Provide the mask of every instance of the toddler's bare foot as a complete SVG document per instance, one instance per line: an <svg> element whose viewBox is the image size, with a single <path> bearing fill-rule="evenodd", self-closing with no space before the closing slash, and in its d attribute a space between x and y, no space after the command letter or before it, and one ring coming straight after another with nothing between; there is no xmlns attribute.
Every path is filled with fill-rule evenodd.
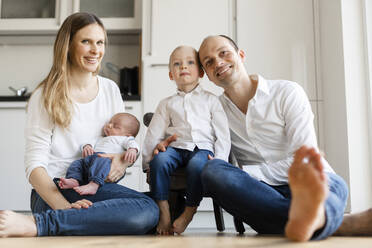
<svg viewBox="0 0 372 248"><path fill-rule="evenodd" d="M73 188L75 191L81 195L92 195L96 194L97 191L100 185L92 181L89 182L89 183L85 185L79 186Z"/></svg>
<svg viewBox="0 0 372 248"><path fill-rule="evenodd" d="M33 216L29 216L16 213L12 211L4 210L0 212L0 237L33 237L37 236L37 230L35 220Z"/></svg>
<svg viewBox="0 0 372 248"><path fill-rule="evenodd" d="M351 235L360 236L368 236L372 235L372 208L371 208L367 210L359 213L351 214L345 214L344 217L343 221L341 225L335 233L334 235L347 236L353 236Z"/></svg>
<svg viewBox="0 0 372 248"><path fill-rule="evenodd" d="M79 182L75 179L71 178L60 178L59 184L58 184L61 189L69 189L79 186Z"/></svg>
<svg viewBox="0 0 372 248"><path fill-rule="evenodd" d="M160 235L172 235L174 234L172 229L170 212L169 209L169 205L167 200L160 200L162 201L157 201L159 208L160 211L159 222L157 226L157 233Z"/></svg>
<svg viewBox="0 0 372 248"><path fill-rule="evenodd" d="M306 241L310 239L315 231L324 226L325 222L325 209L324 205L328 192L328 187L326 177L324 173L320 154L313 150L303 146L296 152L294 161L289 170L288 176L292 197L289 213L289 218L285 230L286 235L289 239L297 241Z"/></svg>
<svg viewBox="0 0 372 248"><path fill-rule="evenodd" d="M197 207L185 207L185 209L181 216L176 219L173 224L173 229L175 233L179 234L183 233L189 224L192 220L195 213L196 213Z"/></svg>

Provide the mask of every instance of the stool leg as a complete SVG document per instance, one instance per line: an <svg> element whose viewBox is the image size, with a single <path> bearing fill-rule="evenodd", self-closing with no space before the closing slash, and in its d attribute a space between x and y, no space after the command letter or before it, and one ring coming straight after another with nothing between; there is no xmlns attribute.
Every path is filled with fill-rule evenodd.
<svg viewBox="0 0 372 248"><path fill-rule="evenodd" d="M213 205L215 218L217 230L221 232L225 230L224 220L223 215L222 209L213 199Z"/></svg>
<svg viewBox="0 0 372 248"><path fill-rule="evenodd" d="M243 223L241 220L235 217L233 217L234 224L236 231L240 234L244 234L245 230Z"/></svg>
<svg viewBox="0 0 372 248"><path fill-rule="evenodd" d="M169 197L168 201L170 209L171 220L172 222L180 216L184 210L185 206L184 192L182 191L170 191L169 193Z"/></svg>

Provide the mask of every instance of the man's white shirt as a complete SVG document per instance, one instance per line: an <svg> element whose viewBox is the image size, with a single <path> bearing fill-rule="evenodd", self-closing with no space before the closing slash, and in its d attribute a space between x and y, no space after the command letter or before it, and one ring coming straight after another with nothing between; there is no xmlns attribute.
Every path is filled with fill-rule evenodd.
<svg viewBox="0 0 372 248"><path fill-rule="evenodd" d="M303 145L317 148L317 141L313 122L314 116L312 112L310 103L306 94L300 85L294 82L282 80L265 80L262 76L257 76L258 84L255 96L249 101L247 113L242 113L232 101L224 94L219 97L228 119L231 137L232 151L238 162L252 177L265 182L271 185L280 185L288 183L288 170L293 160L294 152ZM323 159L324 165L325 172L334 172L326 160Z"/></svg>

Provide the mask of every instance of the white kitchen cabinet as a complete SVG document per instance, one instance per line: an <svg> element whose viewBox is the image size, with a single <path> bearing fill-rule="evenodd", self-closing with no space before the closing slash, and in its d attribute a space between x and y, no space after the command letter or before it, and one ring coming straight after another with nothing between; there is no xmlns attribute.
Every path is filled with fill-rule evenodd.
<svg viewBox="0 0 372 248"><path fill-rule="evenodd" d="M142 23L143 33L143 56L149 56L167 58L172 50L179 45L188 45L193 46L198 49L202 40L209 35L221 34L232 35L233 31L233 20L232 16L233 10L233 1L229 0L191 0L187 1L181 0L149 0L143 2L143 19Z"/></svg>
<svg viewBox="0 0 372 248"><path fill-rule="evenodd" d="M317 95L315 59L314 19L313 8L313 0L283 0L279 1L273 0L237 0L237 43L246 53L246 63L249 73L258 73L269 79L285 79L295 81L302 85L311 100L318 100Z"/></svg>
<svg viewBox="0 0 372 248"><path fill-rule="evenodd" d="M159 102L166 97L167 97L176 93L176 88L175 83L169 79L169 74L168 63L163 63L164 59L158 59L148 58L143 61L142 72L143 70L142 85L142 94L141 94L143 105L143 113L154 112Z"/></svg>
<svg viewBox="0 0 372 248"><path fill-rule="evenodd" d="M146 182L146 176L142 170L142 157L141 153L134 165L127 169L125 177L118 183L132 189L143 192L148 190L148 186ZM142 145L146 127L144 125L142 119L143 119L142 102L140 101L126 101L124 98L125 106L125 112L132 114L139 120L141 124L139 132L136 138L137 143L140 145L140 150L144 146Z"/></svg>
<svg viewBox="0 0 372 248"><path fill-rule="evenodd" d="M210 35L223 34L233 36L234 32L233 23L234 1L230 0L206 0L202 1L196 0L185 1L177 0L150 0L143 2L142 39L142 92L143 112L154 112L160 100L175 93L176 91L175 83L171 81L168 76L169 69L168 68L169 55L173 49L180 45L189 45L198 49L203 39ZM207 88L214 89L210 83L206 82ZM206 13L206 10L213 10ZM203 81L207 81L206 77Z"/></svg>
<svg viewBox="0 0 372 248"><path fill-rule="evenodd" d="M78 12L78 11L91 13L95 13L103 22L107 30L141 30L141 22L142 0L104 0L106 1L98 0L73 0L73 12Z"/></svg>
<svg viewBox="0 0 372 248"><path fill-rule="evenodd" d="M55 33L63 22L67 16L75 12L82 11L94 13L101 18L107 30L112 31L141 30L141 16L142 0L107 0L105 1L91 0L6 0L0 0L0 33L6 34L51 33Z"/></svg>
<svg viewBox="0 0 372 248"><path fill-rule="evenodd" d="M2 120L0 123L0 138L2 142L0 142L1 165L0 182L1 182L0 189L0 209L8 209L24 211L30 210L30 199L31 187L26 179L24 167L24 149L25 145L24 134L24 130L26 117L25 104L24 102L21 103L1 102L0 111L0 119Z"/></svg>
<svg viewBox="0 0 372 248"><path fill-rule="evenodd" d="M0 32L7 32L14 33L19 32L48 31L57 30L60 23L66 16L67 11L65 10L66 5L62 4L63 0L35 0L31 1L25 0L2 0L0 3Z"/></svg>

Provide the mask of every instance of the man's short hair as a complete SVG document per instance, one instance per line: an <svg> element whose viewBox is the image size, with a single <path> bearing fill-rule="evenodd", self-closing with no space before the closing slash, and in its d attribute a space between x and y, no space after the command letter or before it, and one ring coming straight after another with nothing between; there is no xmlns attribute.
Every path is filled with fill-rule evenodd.
<svg viewBox="0 0 372 248"><path fill-rule="evenodd" d="M226 39L227 39L232 46L237 53L239 50L238 46L237 45L234 40L229 37L225 35L217 35Z"/></svg>

